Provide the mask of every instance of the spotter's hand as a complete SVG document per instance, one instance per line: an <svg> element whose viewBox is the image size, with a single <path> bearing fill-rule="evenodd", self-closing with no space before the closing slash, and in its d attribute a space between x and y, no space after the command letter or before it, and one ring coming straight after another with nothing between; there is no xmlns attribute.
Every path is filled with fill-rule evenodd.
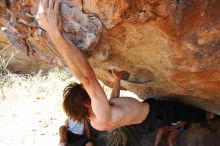
<svg viewBox="0 0 220 146"><path fill-rule="evenodd" d="M50 37L58 35L62 33L62 23L61 19L60 10L61 1L59 0L41 0L39 6L39 8L37 14L36 19L40 26L41 27L47 31Z"/></svg>

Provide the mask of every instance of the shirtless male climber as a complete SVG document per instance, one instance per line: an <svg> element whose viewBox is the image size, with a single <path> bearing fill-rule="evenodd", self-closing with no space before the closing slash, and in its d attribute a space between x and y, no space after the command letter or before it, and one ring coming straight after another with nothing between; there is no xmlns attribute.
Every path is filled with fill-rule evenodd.
<svg viewBox="0 0 220 146"><path fill-rule="evenodd" d="M75 45L66 38L63 32L62 22L59 9L61 2L57 0L41 0L37 16L37 20L40 26L47 31L49 36L61 55L64 59L69 67L70 70L74 75L81 83L83 85L75 84L76 85L65 89L64 95L64 101L73 103L72 109L66 111L67 115L72 118L78 121L81 121L85 119L89 119L92 125L95 129L103 131L110 130L124 126L131 125L147 125L154 128L158 128L169 123L177 121L188 121L184 118L194 119L205 120L205 112L187 106L179 103L175 103L166 101L162 101L148 100L141 102L131 97L124 97L108 99L105 93L97 79L93 70L90 65L81 52ZM117 91L114 97L118 97ZM154 123L160 123L155 126ZM120 86L119 82L116 86Z"/></svg>

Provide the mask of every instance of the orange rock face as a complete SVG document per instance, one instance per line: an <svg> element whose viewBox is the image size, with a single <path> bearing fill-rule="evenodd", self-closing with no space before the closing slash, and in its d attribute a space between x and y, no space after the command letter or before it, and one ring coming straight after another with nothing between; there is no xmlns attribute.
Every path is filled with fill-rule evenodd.
<svg viewBox="0 0 220 146"><path fill-rule="evenodd" d="M74 25L67 26L68 22L73 22L75 18L68 17L68 12L74 12L69 9L77 7L85 13L94 14L93 21L86 19L86 22L100 27L93 31L95 42L81 48L90 55L87 56L99 79L111 86L113 79L108 69L119 68L123 70L127 73L125 77L122 81L122 88L135 92L142 99L170 94L182 95L176 99L181 101L220 114L220 10L220 0L202 0L198 1L192 0L85 0L71 1L67 2L62 5L69 11L62 10L62 14L63 18L68 18L63 21L67 27L66 31ZM33 59L55 64L60 66L65 65L63 61L55 51L52 51L54 47L46 36L37 32L44 33L35 22L34 17L37 10L38 2L33 3L31 0L25 0L26 3L22 5L18 1L13 0L9 9L11 17L16 18L7 30L17 30L21 35L18 37L10 39L13 44L27 54L27 51ZM84 20L86 15L79 12L79 20ZM73 38L74 33L70 33L69 38ZM99 20L102 22L103 26L99 25ZM81 32L77 32L80 37ZM22 15L25 11L26 16ZM88 35L84 32L84 36ZM77 40L73 43L77 44ZM34 16L28 18L27 16Z"/></svg>

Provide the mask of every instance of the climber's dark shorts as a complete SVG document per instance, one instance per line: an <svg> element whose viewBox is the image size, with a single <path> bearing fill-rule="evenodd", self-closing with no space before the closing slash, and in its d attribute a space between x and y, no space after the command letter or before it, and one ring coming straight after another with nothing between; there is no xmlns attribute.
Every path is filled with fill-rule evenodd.
<svg viewBox="0 0 220 146"><path fill-rule="evenodd" d="M126 126L127 127L134 133L138 136L140 135L147 134L155 130L164 126L170 125L171 123L179 121L184 121L188 123L194 123L192 122L202 123L206 121L206 119L205 112L202 110L190 107L181 103L168 101L157 101L153 99L149 99L144 101L145 102L149 103L149 113L146 118L142 123Z"/></svg>
<svg viewBox="0 0 220 146"><path fill-rule="evenodd" d="M84 145L90 141L85 137L87 136L82 135L74 134L70 131L68 129L68 146L86 146Z"/></svg>
<svg viewBox="0 0 220 146"><path fill-rule="evenodd" d="M206 121L205 111L191 107L181 103L168 101L157 101L153 99L149 99L144 101L145 102L149 103L149 113L145 120L142 122L144 123L151 126L152 129L156 129L174 122L181 121L185 121L190 123L193 122L202 123Z"/></svg>

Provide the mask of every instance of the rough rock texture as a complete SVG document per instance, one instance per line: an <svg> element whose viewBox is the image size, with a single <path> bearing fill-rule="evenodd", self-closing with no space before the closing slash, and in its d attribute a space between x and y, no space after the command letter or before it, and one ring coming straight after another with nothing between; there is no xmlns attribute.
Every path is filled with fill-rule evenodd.
<svg viewBox="0 0 220 146"><path fill-rule="evenodd" d="M220 36L220 0L76 0L64 1L61 7L62 16L66 33L72 42L85 52L99 79L111 86L113 80L108 69L117 68L124 70L126 73L122 82L122 88L135 92L141 99L168 94L184 95L178 100L220 114ZM1 0L0 3L2 19L7 20L7 24L0 22L7 27L4 31L7 35L10 41L15 47L34 59L61 66L66 66L50 41L46 33L39 27L34 18L37 11L39 1L27 0L10 0L12 1ZM5 7L7 3L8 9Z"/></svg>
<svg viewBox="0 0 220 146"><path fill-rule="evenodd" d="M36 73L39 71L43 72L41 73L47 72L47 71L56 66L53 64L49 64L45 62L41 61L34 60L21 52L20 52L11 45L10 44L5 36L0 32L0 69L0 73L6 69L7 69L10 71L17 73L29 74Z"/></svg>
<svg viewBox="0 0 220 146"><path fill-rule="evenodd" d="M64 66L62 60L59 56L54 50L54 46L49 39L48 35L39 27L36 21L34 16L38 9L38 2L28 0L24 1L14 0L10 2L10 7L9 11L11 15L10 19L3 30L7 36L9 40L15 47L20 49L24 53L28 56L34 58L32 59L43 61L61 66ZM68 3L62 4L61 8L63 16L64 27L66 34L71 41L79 48L83 50L88 49L93 49L98 40L98 36L102 29L102 25L100 21L95 17L91 15L87 15L82 13L79 8L75 7Z"/></svg>

